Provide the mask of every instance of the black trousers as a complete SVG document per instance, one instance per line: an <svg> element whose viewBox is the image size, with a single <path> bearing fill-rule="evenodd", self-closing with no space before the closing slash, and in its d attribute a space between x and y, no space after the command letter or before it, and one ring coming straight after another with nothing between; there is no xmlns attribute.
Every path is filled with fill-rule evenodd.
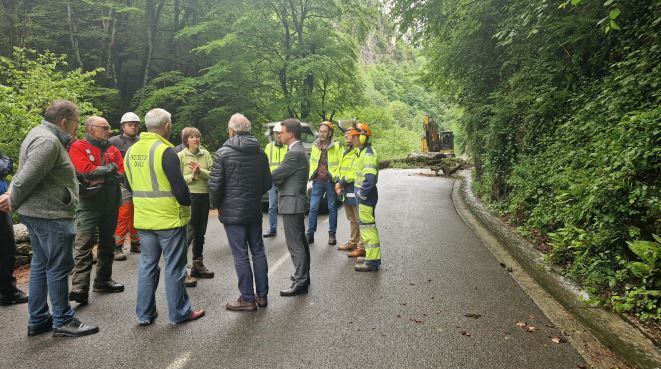
<svg viewBox="0 0 661 369"><path fill-rule="evenodd" d="M0 212L0 290L0 294L8 296L13 294L16 290L16 280L13 273L14 267L16 248L13 227L13 223L10 214L2 212Z"/></svg>
<svg viewBox="0 0 661 369"><path fill-rule="evenodd" d="M203 257L203 248L205 241L205 236L207 229L208 217L210 205L209 194L191 193L191 218L187 227L187 239L189 247L192 245L193 261Z"/></svg>

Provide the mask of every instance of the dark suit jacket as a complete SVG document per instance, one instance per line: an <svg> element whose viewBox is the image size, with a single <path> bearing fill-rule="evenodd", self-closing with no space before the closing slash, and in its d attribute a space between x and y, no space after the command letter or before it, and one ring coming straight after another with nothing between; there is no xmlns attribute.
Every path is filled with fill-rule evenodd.
<svg viewBox="0 0 661 369"><path fill-rule="evenodd" d="M309 166L309 162L304 148L300 140L290 148L279 167L272 172L273 183L278 187L278 210L280 214L305 214L307 211L307 186Z"/></svg>

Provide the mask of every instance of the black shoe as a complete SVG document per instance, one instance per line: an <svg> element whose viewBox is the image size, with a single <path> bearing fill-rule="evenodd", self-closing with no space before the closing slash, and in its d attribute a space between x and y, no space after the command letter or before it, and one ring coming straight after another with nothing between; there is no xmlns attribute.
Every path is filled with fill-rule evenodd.
<svg viewBox="0 0 661 369"><path fill-rule="evenodd" d="M0 306L4 306L16 304L27 303L28 301L28 295L22 291L17 288L12 294L6 295L0 295Z"/></svg>
<svg viewBox="0 0 661 369"><path fill-rule="evenodd" d="M72 301L78 302L80 304L88 304L88 301L89 297L88 292L80 290L71 290L69 294L69 300Z"/></svg>
<svg viewBox="0 0 661 369"><path fill-rule="evenodd" d="M130 252L133 253L141 253L141 243L139 242L132 242L130 246Z"/></svg>
<svg viewBox="0 0 661 369"><path fill-rule="evenodd" d="M294 296L308 293L308 289L307 285L305 286L297 286L294 284L291 285L293 286L289 288L284 290L281 290L280 293L281 296Z"/></svg>
<svg viewBox="0 0 661 369"><path fill-rule="evenodd" d="M278 234L275 232L270 232L262 235L264 236L262 237L267 238L274 237Z"/></svg>
<svg viewBox="0 0 661 369"><path fill-rule="evenodd" d="M158 311L155 311L154 315L151 319L143 320L139 321L139 325L142 326L148 326L154 323L155 319L158 317Z"/></svg>
<svg viewBox="0 0 661 369"><path fill-rule="evenodd" d="M66 324L61 327L53 329L53 337L79 337L83 336L97 333L99 330L98 326L87 324L81 323L78 319L74 318Z"/></svg>
<svg viewBox="0 0 661 369"><path fill-rule="evenodd" d="M116 293L124 291L124 285L118 283L111 279L111 280L106 281L102 282L95 282L93 287L93 291L96 292L101 292Z"/></svg>
<svg viewBox="0 0 661 369"><path fill-rule="evenodd" d="M312 233L308 233L307 232L306 237L308 244L313 244L314 242L314 234Z"/></svg>
<svg viewBox="0 0 661 369"><path fill-rule="evenodd" d="M294 275L290 275L290 280L293 282L295 282L295 278ZM307 282L306 280L306 285L309 286L310 284L310 279L308 278Z"/></svg>
<svg viewBox="0 0 661 369"><path fill-rule="evenodd" d="M28 330L27 335L30 336L35 336L44 333L52 331L52 315L49 315L48 319L44 322L38 325L32 327L28 326Z"/></svg>
<svg viewBox="0 0 661 369"><path fill-rule="evenodd" d="M335 234L329 233L328 245L329 245L333 246L337 244L336 238Z"/></svg>

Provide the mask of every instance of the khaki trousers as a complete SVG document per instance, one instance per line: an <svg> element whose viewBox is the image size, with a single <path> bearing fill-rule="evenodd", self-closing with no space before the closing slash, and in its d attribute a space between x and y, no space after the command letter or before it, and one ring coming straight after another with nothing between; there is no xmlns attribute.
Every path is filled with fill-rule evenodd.
<svg viewBox="0 0 661 369"><path fill-rule="evenodd" d="M359 216L358 215L358 209L354 204L354 206L346 204L344 206L347 219L349 221L351 230L350 231L350 238L349 243L353 245L358 245L362 247L364 243L361 241L359 225L358 220Z"/></svg>

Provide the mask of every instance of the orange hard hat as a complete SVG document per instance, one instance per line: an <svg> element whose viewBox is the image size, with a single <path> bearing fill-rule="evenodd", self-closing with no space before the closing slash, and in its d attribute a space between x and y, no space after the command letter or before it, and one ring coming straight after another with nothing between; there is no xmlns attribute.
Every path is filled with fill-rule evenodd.
<svg viewBox="0 0 661 369"><path fill-rule="evenodd" d="M345 133L346 134L350 136L353 136L360 135L360 131L355 127L351 127L347 129Z"/></svg>
<svg viewBox="0 0 661 369"><path fill-rule="evenodd" d="M334 130L334 126L332 122L330 121L324 121L320 123L320 128L323 124L324 125L328 127L330 131L332 131Z"/></svg>
<svg viewBox="0 0 661 369"><path fill-rule="evenodd" d="M365 123L358 123L356 127L356 128L359 132L359 134L364 135L370 137L372 136L371 130L367 124Z"/></svg>

